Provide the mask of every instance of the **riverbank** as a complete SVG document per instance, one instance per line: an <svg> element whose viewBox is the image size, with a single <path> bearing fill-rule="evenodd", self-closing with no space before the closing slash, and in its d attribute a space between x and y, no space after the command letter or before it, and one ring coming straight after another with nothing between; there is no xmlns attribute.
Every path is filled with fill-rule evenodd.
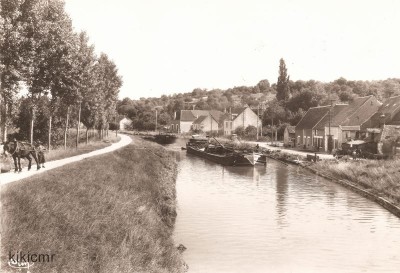
<svg viewBox="0 0 400 273"><path fill-rule="evenodd" d="M1 193L2 209L2 272L11 272L7 262L9 251L55 254L53 263L35 263L35 271L48 272L182 272L181 256L175 247L172 237L176 214L176 204L175 181L177 172L175 158L163 148L135 137L134 143L116 151L79 162L4 186Z"/></svg>
<svg viewBox="0 0 400 273"><path fill-rule="evenodd" d="M399 217L400 217L400 173L399 168L400 164L400 160L351 160L349 161L322 161L309 165L306 167L315 173L341 184L352 189L383 206L390 211Z"/></svg>

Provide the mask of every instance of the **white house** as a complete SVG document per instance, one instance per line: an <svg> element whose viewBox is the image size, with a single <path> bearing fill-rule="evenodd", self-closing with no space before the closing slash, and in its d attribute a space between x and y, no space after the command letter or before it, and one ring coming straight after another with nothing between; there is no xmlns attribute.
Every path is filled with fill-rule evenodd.
<svg viewBox="0 0 400 273"><path fill-rule="evenodd" d="M125 117L124 118L120 120L119 125L121 131L126 130L128 126L130 126L132 124L132 120L128 119L130 118Z"/></svg>

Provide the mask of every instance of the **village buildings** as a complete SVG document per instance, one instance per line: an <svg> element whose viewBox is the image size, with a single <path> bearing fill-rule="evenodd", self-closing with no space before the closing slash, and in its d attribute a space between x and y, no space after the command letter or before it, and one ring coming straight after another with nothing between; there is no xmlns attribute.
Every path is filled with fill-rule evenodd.
<svg viewBox="0 0 400 273"><path fill-rule="evenodd" d="M241 127L245 128L249 126L253 126L257 128L261 128L261 120L257 115L249 106L245 107L232 109L229 111L231 112L224 115L223 124L223 134L228 136L232 134L235 130Z"/></svg>
<svg viewBox="0 0 400 273"><path fill-rule="evenodd" d="M221 126L219 121L221 117L224 113L220 111L216 110L182 110L175 113L174 119L171 123L170 128L171 132L180 133L187 133L191 131L198 130L205 132L218 132L222 126Z"/></svg>
<svg viewBox="0 0 400 273"><path fill-rule="evenodd" d="M119 122L119 129L122 131L127 130L130 126L132 124L132 120L126 117L123 117Z"/></svg>
<svg viewBox="0 0 400 273"><path fill-rule="evenodd" d="M254 111L249 108L251 107L243 107L241 108L237 108L224 112L216 110L182 110L176 113L174 119L170 125L170 131L178 133L187 133L191 131L212 132L230 136L235 130L241 126L245 128L249 126L261 127L261 120Z"/></svg>
<svg viewBox="0 0 400 273"><path fill-rule="evenodd" d="M320 151L329 151L329 149L336 149L341 148L342 144L351 140L365 138L367 135L367 131L364 126L378 110L382 104L373 96L358 97L348 104L336 104L332 106L325 106L313 107L309 109L304 117L296 126L296 137L297 145L301 146L305 149ZM328 139L331 138L331 147L328 147Z"/></svg>
<svg viewBox="0 0 400 273"><path fill-rule="evenodd" d="M286 126L284 130L283 143L285 147L295 147L296 145L296 137L295 126Z"/></svg>

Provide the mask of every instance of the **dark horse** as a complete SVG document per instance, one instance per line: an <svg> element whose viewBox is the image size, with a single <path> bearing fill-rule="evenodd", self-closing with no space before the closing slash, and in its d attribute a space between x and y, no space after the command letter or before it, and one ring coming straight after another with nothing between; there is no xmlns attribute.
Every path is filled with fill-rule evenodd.
<svg viewBox="0 0 400 273"><path fill-rule="evenodd" d="M31 168L31 160L32 162L31 155L35 160L38 170L40 169L40 165L38 162L37 153L33 145L30 144L25 142L20 142L16 141L12 142L8 141L4 143L3 150L11 155L13 159L15 167L15 172L19 171L20 173L22 170L20 160L21 158L25 158L29 160L28 169L29 171ZM18 162L18 167L17 164L17 160Z"/></svg>

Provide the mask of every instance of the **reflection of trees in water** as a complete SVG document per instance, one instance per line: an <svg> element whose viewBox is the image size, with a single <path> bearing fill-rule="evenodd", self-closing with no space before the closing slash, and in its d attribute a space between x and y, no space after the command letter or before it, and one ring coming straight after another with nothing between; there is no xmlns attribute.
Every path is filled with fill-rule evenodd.
<svg viewBox="0 0 400 273"><path fill-rule="evenodd" d="M286 203L288 195L289 184L288 179L288 167L284 167L278 166L275 168L276 172L275 171L276 179L276 199L277 203L276 204L278 225L282 226L284 223L286 215L287 208L286 207Z"/></svg>

